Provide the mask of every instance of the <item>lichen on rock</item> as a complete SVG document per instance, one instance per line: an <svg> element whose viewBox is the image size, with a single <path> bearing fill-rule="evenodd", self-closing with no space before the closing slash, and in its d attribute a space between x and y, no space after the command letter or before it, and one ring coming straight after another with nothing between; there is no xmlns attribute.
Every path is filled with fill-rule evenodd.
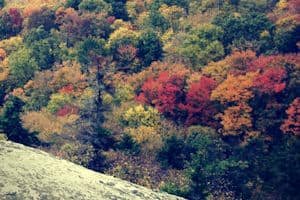
<svg viewBox="0 0 300 200"><path fill-rule="evenodd" d="M141 186L106 175L89 170L83 167L64 160L62 160L40 150L28 147L4 140L0 140L0 199L7 200L13 199L14 200L34 199L52 200L61 199L65 200L70 199L91 200L95 199L104 200L140 200L144 199L151 200L180 200L181 198L166 193L156 192Z"/></svg>

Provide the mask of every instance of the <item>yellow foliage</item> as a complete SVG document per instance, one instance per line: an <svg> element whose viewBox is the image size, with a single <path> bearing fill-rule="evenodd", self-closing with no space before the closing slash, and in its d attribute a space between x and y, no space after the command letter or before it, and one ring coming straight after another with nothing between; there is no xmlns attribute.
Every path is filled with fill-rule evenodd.
<svg viewBox="0 0 300 200"><path fill-rule="evenodd" d="M159 8L159 12L168 20L172 23L174 20L178 20L179 18L183 17L184 13L184 9L180 7L176 6L169 6L165 4L164 4Z"/></svg>
<svg viewBox="0 0 300 200"><path fill-rule="evenodd" d="M26 9L34 7L41 7L45 6L50 7L56 7L59 5L63 5L66 0L21 0L23 1L17 0L8 0L10 1L6 1L6 5L5 8L13 8Z"/></svg>
<svg viewBox="0 0 300 200"><path fill-rule="evenodd" d="M145 6L145 2L142 0L130 0L126 1L126 7L128 14L130 18L135 19L139 16L139 14L146 10Z"/></svg>
<svg viewBox="0 0 300 200"><path fill-rule="evenodd" d="M77 84L80 82L85 81L85 76L81 71L81 67L78 63L72 62L74 63L63 63L63 65L57 67L59 68L53 73L53 79L52 81L53 85L60 86L60 87L65 85L68 84Z"/></svg>
<svg viewBox="0 0 300 200"><path fill-rule="evenodd" d="M0 59L0 81L3 81L7 79L9 74L9 69L8 60L7 58L2 61Z"/></svg>
<svg viewBox="0 0 300 200"><path fill-rule="evenodd" d="M142 125L145 126L152 127L156 127L158 124L160 120L159 112L155 108L149 107L145 107L142 105L138 105L128 109L124 114L122 121L127 125L131 127L137 127Z"/></svg>
<svg viewBox="0 0 300 200"><path fill-rule="evenodd" d="M288 3L287 0L280 0L276 5L276 6L279 10L283 10L287 8L288 7Z"/></svg>
<svg viewBox="0 0 300 200"><path fill-rule="evenodd" d="M226 79L228 71L229 71L230 67L230 66L226 60L225 59L217 62L211 62L206 66L204 67L202 71L203 73L204 74L213 78L219 83Z"/></svg>
<svg viewBox="0 0 300 200"><path fill-rule="evenodd" d="M143 26L145 23L149 18L149 16L150 16L148 11L145 11L141 13L138 17L136 21L136 22L139 26Z"/></svg>
<svg viewBox="0 0 300 200"><path fill-rule="evenodd" d="M143 148L150 151L157 149L162 146L162 139L160 135L159 135L154 127L142 126L140 126L136 128L128 128L124 131L133 137L139 144L143 144Z"/></svg>
<svg viewBox="0 0 300 200"><path fill-rule="evenodd" d="M120 103L128 101L134 100L135 95L134 90L134 88L128 84L123 84L121 85L122 84L118 85L117 84L114 96L115 99L114 99L116 103Z"/></svg>
<svg viewBox="0 0 300 200"><path fill-rule="evenodd" d="M204 74L213 78L219 83L226 79L227 75L231 70L233 71L242 72L246 71L247 64L251 61L256 58L256 56L255 52L248 50L247 51L243 51L241 52L237 51L228 56L224 59L220 61L216 62L211 62L206 66L204 67L202 71Z"/></svg>
<svg viewBox="0 0 300 200"><path fill-rule="evenodd" d="M0 62L4 60L6 57L6 51L4 49L0 48Z"/></svg>
<svg viewBox="0 0 300 200"><path fill-rule="evenodd" d="M111 103L112 105L113 99L112 95L106 92L104 92L101 96L101 97L103 101L103 105L105 106L109 106Z"/></svg>
<svg viewBox="0 0 300 200"><path fill-rule="evenodd" d="M1 40L0 43L0 49L6 50L5 51L7 55L8 55L13 52L17 50L19 47L23 45L23 40L20 36L17 36L13 37L8 38L10 39Z"/></svg>
<svg viewBox="0 0 300 200"><path fill-rule="evenodd" d="M65 133L65 126L69 124L71 124L76 121L79 117L78 115L71 115L63 117L57 117L53 115L45 110L41 110L43 111L35 111L24 113L21 117L22 123L24 128L28 129L31 132L37 132L38 134L38 138L43 141L48 142L52 142L55 138L56 137L64 133Z"/></svg>
<svg viewBox="0 0 300 200"><path fill-rule="evenodd" d="M116 30L122 27L130 29L132 28L132 25L128 22L126 22L121 19L116 19L112 25L110 26L115 30Z"/></svg>
<svg viewBox="0 0 300 200"><path fill-rule="evenodd" d="M115 45L115 44L118 40L122 40L124 38L128 38L132 40L133 41L137 41L139 37L140 33L139 33L136 31L132 30L127 27L120 27L120 28L114 31L109 37L109 39L107 45L110 48Z"/></svg>

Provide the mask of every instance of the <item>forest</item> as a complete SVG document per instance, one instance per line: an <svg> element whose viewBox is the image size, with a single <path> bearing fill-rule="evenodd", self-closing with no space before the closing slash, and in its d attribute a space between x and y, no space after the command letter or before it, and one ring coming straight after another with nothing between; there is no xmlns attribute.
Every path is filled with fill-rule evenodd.
<svg viewBox="0 0 300 200"><path fill-rule="evenodd" d="M57 156L96 171L108 174L153 189L163 191L193 200L300 200L300 55L300 0L64 0L0 0L0 138L38 148Z"/></svg>

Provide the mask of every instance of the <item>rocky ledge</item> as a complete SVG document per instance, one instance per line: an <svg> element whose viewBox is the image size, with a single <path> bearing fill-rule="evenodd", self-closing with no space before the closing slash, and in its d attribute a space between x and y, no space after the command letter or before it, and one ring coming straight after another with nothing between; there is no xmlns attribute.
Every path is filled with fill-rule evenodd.
<svg viewBox="0 0 300 200"><path fill-rule="evenodd" d="M90 170L65 160L60 159L53 156L40 150L32 148L19 144L7 141L0 140L0 199L7 200L11 199L16 200L33 199L52 200L61 199L66 200L70 199L83 200L135 200L179 200L183 198L159 192L156 192L141 186Z"/></svg>

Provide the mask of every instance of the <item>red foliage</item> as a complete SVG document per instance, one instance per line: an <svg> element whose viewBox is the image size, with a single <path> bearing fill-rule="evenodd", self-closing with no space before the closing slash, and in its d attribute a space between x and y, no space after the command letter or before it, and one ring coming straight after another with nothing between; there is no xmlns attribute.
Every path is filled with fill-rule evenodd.
<svg viewBox="0 0 300 200"><path fill-rule="evenodd" d="M268 93L266 94L278 93L284 90L286 86L286 84L284 81L284 80L286 77L286 71L282 68L271 68L269 69L268 69L256 77L256 78L254 82L254 87L258 89L261 93Z"/></svg>
<svg viewBox="0 0 300 200"><path fill-rule="evenodd" d="M300 98L298 97L292 102L290 106L287 110L286 112L288 116L288 117L284 122L281 127L281 129L284 133L288 134L289 133L293 134L297 136L300 136Z"/></svg>
<svg viewBox="0 0 300 200"><path fill-rule="evenodd" d="M195 123L201 123L207 125L211 122L211 116L214 116L215 110L212 104L211 105L210 97L212 92L216 87L217 85L214 79L203 76L198 82L192 83L187 93L186 98L186 104L181 106L183 109L187 111L188 115L186 122L189 125Z"/></svg>
<svg viewBox="0 0 300 200"><path fill-rule="evenodd" d="M300 65L300 59L299 55L295 54L288 54L286 55L277 55L265 56L261 56L251 62L248 63L248 70L250 71L265 70L265 69L273 67L278 68L283 68L287 66L288 65Z"/></svg>
<svg viewBox="0 0 300 200"><path fill-rule="evenodd" d="M288 55L279 55L265 56L261 56L255 60L250 63L249 62L248 69L250 71L259 71L259 73L258 77L254 80L254 85L260 92L269 94L274 93L278 93L284 90L286 86L285 79L287 78L287 74L286 67L288 71L287 67L293 65L299 65L300 61L298 56L295 54L290 54Z"/></svg>
<svg viewBox="0 0 300 200"><path fill-rule="evenodd" d="M298 0L289 0L288 2L288 6L290 14L299 14L300 12L300 1Z"/></svg>
<svg viewBox="0 0 300 200"><path fill-rule="evenodd" d="M179 74L174 74L172 75L168 72L163 72L156 78L151 78L147 80L141 88L142 92L140 94L137 98L138 101L151 105L155 106L158 110L168 116L178 118L178 112L176 112L180 110L180 105L184 99L184 91L185 77Z"/></svg>
<svg viewBox="0 0 300 200"><path fill-rule="evenodd" d="M59 90L59 93L69 94L74 92L74 86L72 84L68 84L70 85L67 85L63 87Z"/></svg>
<svg viewBox="0 0 300 200"><path fill-rule="evenodd" d="M62 117L73 114L78 114L79 110L79 108L75 106L71 105L65 105L56 112L56 116Z"/></svg>
<svg viewBox="0 0 300 200"><path fill-rule="evenodd" d="M16 8L10 8L8 12L9 15L11 19L11 21L14 27L21 27L23 22L23 20L20 10Z"/></svg>
<svg viewBox="0 0 300 200"><path fill-rule="evenodd" d="M114 16L110 16L106 18L107 23L112 24L113 24L116 19Z"/></svg>

